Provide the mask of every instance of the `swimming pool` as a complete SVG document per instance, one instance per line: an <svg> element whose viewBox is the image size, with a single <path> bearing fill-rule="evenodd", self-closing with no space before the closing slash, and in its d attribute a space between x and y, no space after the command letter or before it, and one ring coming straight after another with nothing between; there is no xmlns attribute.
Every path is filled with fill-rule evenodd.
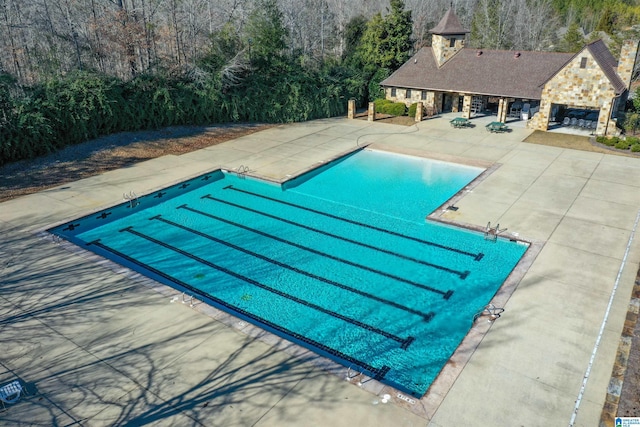
<svg viewBox="0 0 640 427"><path fill-rule="evenodd" d="M425 217L483 171L479 169L365 149L281 185L216 171L53 228L48 231L180 290L192 291L216 306L406 392L414 396L422 396L471 327L474 313L488 303L526 250L526 246L506 240L486 241L481 233L425 222Z"/></svg>

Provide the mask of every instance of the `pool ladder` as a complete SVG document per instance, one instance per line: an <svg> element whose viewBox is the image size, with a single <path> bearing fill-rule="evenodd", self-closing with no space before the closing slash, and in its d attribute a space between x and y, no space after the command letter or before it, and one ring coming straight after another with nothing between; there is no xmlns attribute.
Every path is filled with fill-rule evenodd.
<svg viewBox="0 0 640 427"><path fill-rule="evenodd" d="M123 198L124 200L129 202L129 208L133 208L140 204L139 203L138 197L134 191L130 191L129 193L123 193Z"/></svg>
<svg viewBox="0 0 640 427"><path fill-rule="evenodd" d="M250 168L248 166L244 165L240 165L237 169L236 172L238 177L243 179L246 178L247 173L250 172Z"/></svg>
<svg viewBox="0 0 640 427"><path fill-rule="evenodd" d="M359 378L359 379L356 385L361 386L365 383L371 380L371 378L362 380L365 378L364 371L362 371L358 372L358 371L354 369L352 375L352 369L351 369L353 365L349 365L349 366L346 373L345 380L350 382L351 380L355 378Z"/></svg>
<svg viewBox="0 0 640 427"><path fill-rule="evenodd" d="M490 303L481 310L474 315L473 320L474 324L480 317L486 315L490 316L489 321L490 322L494 321L501 316L501 314L506 310L503 308L499 308Z"/></svg>
<svg viewBox="0 0 640 427"><path fill-rule="evenodd" d="M494 242L497 241L497 238L499 234L504 232L508 229L506 228L500 229L500 225L498 224L494 227L492 229L491 225L491 221L490 223L489 221L485 229L484 236L485 240L490 240Z"/></svg>

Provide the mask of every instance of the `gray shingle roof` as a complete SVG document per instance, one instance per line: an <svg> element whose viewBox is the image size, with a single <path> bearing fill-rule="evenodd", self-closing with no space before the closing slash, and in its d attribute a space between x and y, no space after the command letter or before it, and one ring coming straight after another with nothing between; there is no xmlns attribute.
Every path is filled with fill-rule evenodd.
<svg viewBox="0 0 640 427"><path fill-rule="evenodd" d="M617 73L618 62L608 49L602 40L597 40L584 47L589 51L603 71L615 90L616 94L619 94L625 91L627 87Z"/></svg>
<svg viewBox="0 0 640 427"><path fill-rule="evenodd" d="M441 20L435 27L430 30L431 33L441 35L449 35L466 34L470 31L466 29L460 24L459 20L451 8L447 10L444 16Z"/></svg>
<svg viewBox="0 0 640 427"><path fill-rule="evenodd" d="M496 96L532 99L541 99L543 84L575 56L571 53L537 52L524 51L517 54L513 51L462 49L440 67L438 67L431 47L425 47L419 51L388 78L381 82L381 86L387 86L426 90L470 93Z"/></svg>

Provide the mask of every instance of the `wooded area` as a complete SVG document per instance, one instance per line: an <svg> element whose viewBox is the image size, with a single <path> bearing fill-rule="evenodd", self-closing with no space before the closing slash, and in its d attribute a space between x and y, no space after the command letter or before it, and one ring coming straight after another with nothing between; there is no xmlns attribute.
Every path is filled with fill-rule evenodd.
<svg viewBox="0 0 640 427"><path fill-rule="evenodd" d="M347 99L356 98L361 105L379 95L378 83L419 48L430 43L429 29L436 25L451 4L464 25L471 30L470 45L498 49L578 51L590 37L608 36L616 54L616 43L635 31L631 25L640 21L640 1L604 0L365 0L358 2L327 0L0 0L0 163L37 155L107 133L172 125L233 121L288 122L344 113ZM597 30L596 36L585 36Z"/></svg>

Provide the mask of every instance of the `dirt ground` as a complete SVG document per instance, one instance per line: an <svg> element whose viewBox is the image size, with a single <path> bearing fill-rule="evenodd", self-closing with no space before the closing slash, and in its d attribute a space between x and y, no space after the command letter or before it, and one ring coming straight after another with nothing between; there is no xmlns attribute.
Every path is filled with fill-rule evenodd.
<svg viewBox="0 0 640 427"><path fill-rule="evenodd" d="M0 202L127 166L142 161L169 154L178 155L197 150L269 128L275 125L261 124L228 124L208 127L175 127L154 131L128 132L111 135L70 147L40 158L8 164L0 167ZM618 410L619 416L640 416L640 322L636 322L628 364ZM536 131L524 140L528 143L550 145L580 150L631 156L631 153L613 149L594 142L586 137ZM409 126L415 123L413 118L405 117L382 117L379 122L397 124Z"/></svg>
<svg viewBox="0 0 640 427"><path fill-rule="evenodd" d="M274 126L266 124L226 124L207 127L185 126L167 128L155 131L125 132L102 137L95 140L72 146L39 158L12 163L0 167L0 202L46 189L91 176L169 154L178 155L211 146Z"/></svg>

